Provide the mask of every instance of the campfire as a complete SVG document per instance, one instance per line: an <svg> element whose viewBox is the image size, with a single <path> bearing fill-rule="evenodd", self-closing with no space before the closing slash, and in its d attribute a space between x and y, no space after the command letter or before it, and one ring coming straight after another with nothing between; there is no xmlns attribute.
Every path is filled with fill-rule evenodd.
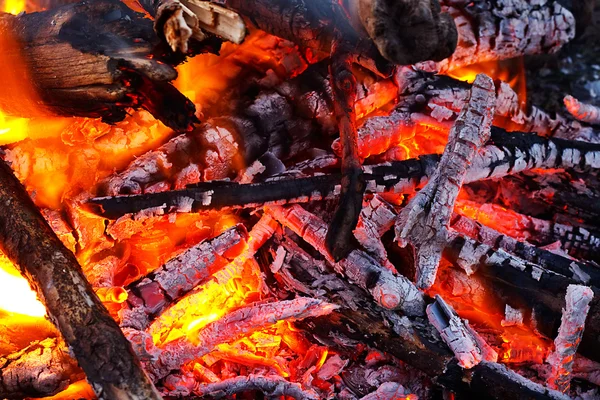
<svg viewBox="0 0 600 400"><path fill-rule="evenodd" d="M580 72L599 68L578 51L598 39L584 32L593 17L594 1L524 0L254 0L0 0L0 146L0 399L172 399L182 398L391 400L396 399L600 399L600 228L599 224L600 108L593 104L594 87ZM569 93L554 80L556 70L579 86ZM570 67L556 65L556 52L568 57Z"/></svg>

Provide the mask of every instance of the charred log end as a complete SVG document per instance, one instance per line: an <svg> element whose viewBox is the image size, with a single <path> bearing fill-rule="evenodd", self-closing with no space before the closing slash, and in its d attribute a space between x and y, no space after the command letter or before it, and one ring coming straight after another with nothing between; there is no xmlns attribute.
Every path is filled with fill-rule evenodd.
<svg viewBox="0 0 600 400"><path fill-rule="evenodd" d="M400 65L407 65L426 60L440 61L452 55L457 45L458 35L454 20L450 15L441 13L441 8L437 0L408 1L404 0L394 2L387 0L359 0L359 15L364 27L382 55L388 60Z"/></svg>

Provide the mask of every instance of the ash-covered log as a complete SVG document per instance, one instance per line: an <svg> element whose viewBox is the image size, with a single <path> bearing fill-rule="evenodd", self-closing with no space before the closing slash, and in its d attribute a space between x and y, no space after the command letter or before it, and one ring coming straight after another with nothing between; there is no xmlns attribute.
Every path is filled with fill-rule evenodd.
<svg viewBox="0 0 600 400"><path fill-rule="evenodd" d="M0 214L0 248L27 279L45 305L52 320L58 328L84 371L98 397L118 398L123 395L135 398L160 399L160 396L142 368L128 341L88 283L76 258L64 245L52 230L21 184L4 162L0 162L0 201L3 205Z"/></svg>
<svg viewBox="0 0 600 400"><path fill-rule="evenodd" d="M590 308L589 305L595 293L589 287L577 285L570 285L567 289L565 301L567 306L563 309L561 325L554 343L555 347L554 351L549 355L546 361L551 367L551 376L548 383L548 386L563 393L567 392L570 386L570 375L573 369L574 359L585 328L586 319Z"/></svg>
<svg viewBox="0 0 600 400"><path fill-rule="evenodd" d="M319 400L318 394L313 391L303 389L299 383L292 383L285 379L276 375L272 376L267 376L251 375L249 376L241 376L229 379L216 383L212 383L201 385L194 389L194 394L204 397L218 398L222 398L235 395L239 393L251 391L259 391L270 397L282 397L280 396L290 397L296 400Z"/></svg>
<svg viewBox="0 0 600 400"><path fill-rule="evenodd" d="M129 107L146 109L168 126L179 131L189 131L196 120L194 104L168 82L176 79L177 73L171 65L180 60L171 59L154 33L152 23L117 0L101 0L67 5L47 11L16 16L4 14L0 17L0 43L2 64L12 66L4 71L0 79L3 89L0 99L0 105L4 112L23 117L33 117L43 115L57 115L99 117L110 123L123 120Z"/></svg>
<svg viewBox="0 0 600 400"><path fill-rule="evenodd" d="M427 185L414 196L400 213L396 222L396 239L401 247L412 246L416 268L416 285L422 289L428 289L434 284L443 249L447 240L447 230L456 198L467 175L469 167L477 153L490 137L495 101L495 87L492 79L485 75L479 73L472 87L470 98L458 117L450 133L449 139L436 171L429 179Z"/></svg>

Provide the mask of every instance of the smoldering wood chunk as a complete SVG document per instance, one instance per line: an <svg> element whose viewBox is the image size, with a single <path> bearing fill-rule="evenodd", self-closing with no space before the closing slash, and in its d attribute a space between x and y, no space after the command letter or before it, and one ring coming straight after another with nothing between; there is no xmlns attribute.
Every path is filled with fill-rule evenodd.
<svg viewBox="0 0 600 400"><path fill-rule="evenodd" d="M470 100L461 112L450 133L449 140L437 170L426 185L409 203L400 213L396 222L396 238L403 247L410 244L414 247L417 272L417 287L428 288L433 285L442 251L447 242L447 228L458 192L461 188L471 162L479 150L490 137L495 99L495 88L492 79L480 73L473 84Z"/></svg>
<svg viewBox="0 0 600 400"><path fill-rule="evenodd" d="M409 65L425 60L439 61L451 56L457 44L457 29L453 19L449 14L441 13L441 8L438 0L401 0L397 1L385 0L359 0L359 16L364 27L375 43L380 53L387 59L398 65Z"/></svg>
<svg viewBox="0 0 600 400"><path fill-rule="evenodd" d="M281 396L290 397L296 400L319 400L318 394L311 390L303 389L300 384L290 382L283 378L276 376L269 376L249 375L232 378L216 383L200 385L194 390L195 394L201 396L207 396L215 398L221 398L238 394L248 391L259 391L263 393L267 396L276 398Z"/></svg>
<svg viewBox="0 0 600 400"><path fill-rule="evenodd" d="M47 339L34 343L22 350L4 357L0 357L0 397L11 399L20 399L28 397L44 397L51 396L65 389L70 384L85 377L77 363L70 355L66 346L57 339Z"/></svg>
<svg viewBox="0 0 600 400"><path fill-rule="evenodd" d="M578 100L572 96L569 95L564 98L564 103L568 110L576 119L587 123L596 125L600 124L600 108L591 104L582 103Z"/></svg>

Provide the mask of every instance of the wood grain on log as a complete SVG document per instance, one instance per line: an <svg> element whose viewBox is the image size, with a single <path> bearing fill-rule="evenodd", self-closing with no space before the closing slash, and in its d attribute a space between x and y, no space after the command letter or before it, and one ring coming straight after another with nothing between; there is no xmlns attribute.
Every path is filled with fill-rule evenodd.
<svg viewBox="0 0 600 400"><path fill-rule="evenodd" d="M130 398L159 399L160 396L145 373L120 329L96 295L87 281L74 255L68 250L54 233L20 183L6 164L0 162L0 196L3 206L0 215L0 248L28 280L46 307L52 320L58 328L84 371L98 396L102 398Z"/></svg>
<svg viewBox="0 0 600 400"><path fill-rule="evenodd" d="M100 117L109 122L116 122L124 118L129 107L146 109L168 126L179 131L189 131L196 120L194 105L168 82L177 78L176 70L167 63L174 60L163 57L165 53L152 29L152 23L117 0L103 0L68 5L47 11L16 16L3 14L0 20L0 30L2 34L2 60L8 65L15 65L19 75L16 83L33 86L33 93L6 90L0 98L0 105L5 112L25 117L48 113L71 116ZM0 81L7 89L15 85L11 74L3 74Z"/></svg>

